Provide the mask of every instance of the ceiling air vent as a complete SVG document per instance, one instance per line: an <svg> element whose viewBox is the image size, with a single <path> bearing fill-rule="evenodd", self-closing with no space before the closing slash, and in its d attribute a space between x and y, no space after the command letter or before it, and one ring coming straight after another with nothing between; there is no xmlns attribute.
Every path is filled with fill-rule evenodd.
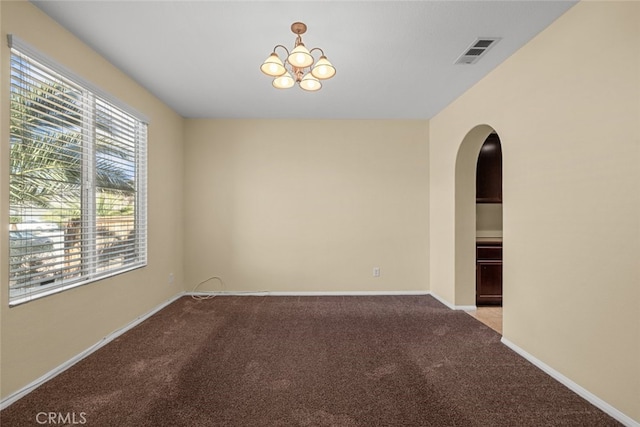
<svg viewBox="0 0 640 427"><path fill-rule="evenodd" d="M486 52L498 42L502 38L496 37L483 37L475 40L464 52L455 62L455 64L473 64L477 62Z"/></svg>

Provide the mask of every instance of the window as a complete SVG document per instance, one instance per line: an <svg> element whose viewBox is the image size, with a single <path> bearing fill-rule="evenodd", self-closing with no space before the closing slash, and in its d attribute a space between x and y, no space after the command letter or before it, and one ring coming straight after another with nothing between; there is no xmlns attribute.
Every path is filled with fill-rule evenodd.
<svg viewBox="0 0 640 427"><path fill-rule="evenodd" d="M10 37L11 54L10 71L10 209L9 239L10 265L9 272L10 304L14 305L146 265L146 151L147 125L139 116L35 51L15 37Z"/></svg>

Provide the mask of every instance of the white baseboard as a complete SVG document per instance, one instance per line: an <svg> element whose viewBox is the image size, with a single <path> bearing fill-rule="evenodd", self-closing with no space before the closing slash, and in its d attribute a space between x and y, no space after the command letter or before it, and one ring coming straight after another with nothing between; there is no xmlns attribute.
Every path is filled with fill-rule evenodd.
<svg viewBox="0 0 640 427"><path fill-rule="evenodd" d="M476 310L478 308L474 305L461 305L457 306L450 303L449 302L438 295L430 291L430 295L449 308L453 310L457 310L470 311Z"/></svg>
<svg viewBox="0 0 640 427"><path fill-rule="evenodd" d="M478 308L474 305L462 305L456 306L451 304L447 301L430 291L424 291L406 290L404 291L309 291L305 292L297 291L223 291L197 292L186 292L186 295L201 296L386 296L430 295L452 310L474 311Z"/></svg>
<svg viewBox="0 0 640 427"><path fill-rule="evenodd" d="M186 295L203 296L289 296L399 296L422 295L429 295L430 291L419 291L407 290L405 291L311 291L307 292L291 291L223 291L201 292L186 292Z"/></svg>
<svg viewBox="0 0 640 427"><path fill-rule="evenodd" d="M627 427L640 427L640 423L636 421L607 403L565 376L516 345L502 336L501 342L523 357L543 371L595 406L615 419Z"/></svg>
<svg viewBox="0 0 640 427"><path fill-rule="evenodd" d="M37 388L38 387L74 365L94 352L144 321L184 295L184 293L180 293L167 301L159 305L147 313L140 316L128 324L105 337L98 342L42 376L15 392L0 401L0 410L4 409Z"/></svg>
<svg viewBox="0 0 640 427"><path fill-rule="evenodd" d="M477 306L473 305L457 305L453 307L455 307L455 310L470 311L472 311L477 310Z"/></svg>

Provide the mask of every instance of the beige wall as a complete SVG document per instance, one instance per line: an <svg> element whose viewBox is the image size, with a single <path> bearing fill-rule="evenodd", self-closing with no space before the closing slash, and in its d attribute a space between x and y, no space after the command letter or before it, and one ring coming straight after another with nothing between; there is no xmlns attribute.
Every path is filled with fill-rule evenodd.
<svg viewBox="0 0 640 427"><path fill-rule="evenodd" d="M2 263L0 279L1 353L1 396L4 398L97 342L109 333L120 328L183 290L182 251L182 163L183 119L176 114L29 3L1 1L0 6L1 28L1 54L2 72L0 88L3 124L9 122L7 107L9 82L6 71L9 58L6 35L11 32L63 65L144 114L150 118L148 143L149 147L148 196L149 246L148 267L8 309L8 244L7 227L0 227L0 252ZM3 125L0 141L0 202L0 223L8 225L8 160L9 146L8 127ZM172 287L168 283L168 273L174 273L176 279Z"/></svg>
<svg viewBox="0 0 640 427"><path fill-rule="evenodd" d="M499 132L503 147L504 235L504 337L627 415L640 422L640 216L640 24L640 2L580 2L480 82L430 121L431 239L431 289L456 304L468 304L473 280L460 281L473 267L473 253L455 259L454 242L465 239L468 216L473 213L456 212L456 208L469 202L465 189L455 183L465 179L455 166L460 152L478 149L476 138L464 136L478 125L487 124ZM474 147L459 149L462 140Z"/></svg>
<svg viewBox="0 0 640 427"><path fill-rule="evenodd" d="M186 220L185 270L187 289L212 276L220 276L226 284L225 290L242 291L428 291L428 125L426 121L275 120L187 120L185 161L188 166L185 176ZM205 290L222 290L221 285L215 280L199 288ZM374 267L381 268L381 276L375 279L371 273Z"/></svg>

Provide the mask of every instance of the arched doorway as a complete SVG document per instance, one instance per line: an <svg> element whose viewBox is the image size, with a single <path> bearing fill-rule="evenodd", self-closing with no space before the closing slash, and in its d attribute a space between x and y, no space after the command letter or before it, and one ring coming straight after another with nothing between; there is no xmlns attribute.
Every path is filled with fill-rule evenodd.
<svg viewBox="0 0 640 427"><path fill-rule="evenodd" d="M456 159L455 174L455 306L475 308L476 302L476 168L479 154L483 144L489 135L496 132L493 127L483 124L475 127L466 134L460 145Z"/></svg>

